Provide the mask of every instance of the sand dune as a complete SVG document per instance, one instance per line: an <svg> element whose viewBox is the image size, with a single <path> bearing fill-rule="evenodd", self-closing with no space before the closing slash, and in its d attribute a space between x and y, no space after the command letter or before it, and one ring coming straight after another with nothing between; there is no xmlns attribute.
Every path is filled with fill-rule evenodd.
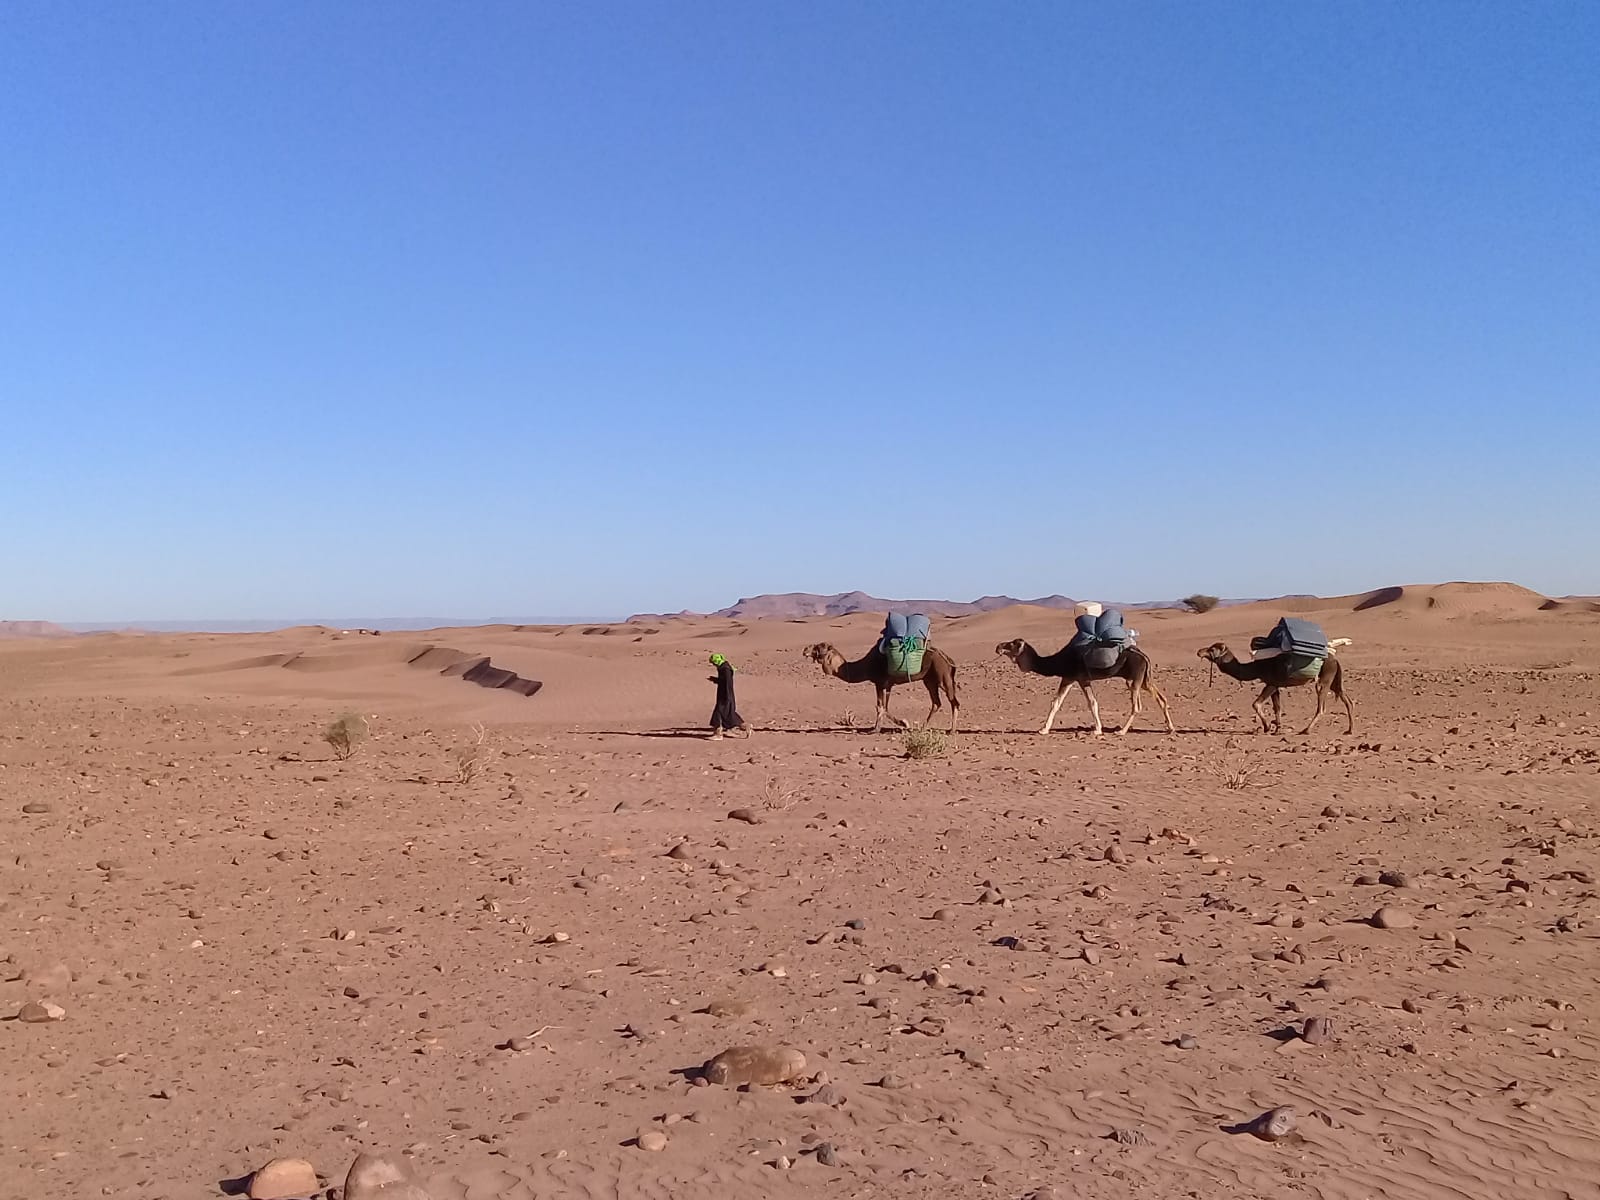
<svg viewBox="0 0 1600 1200"><path fill-rule="evenodd" d="M1559 614L1583 614L1600 613L1600 597L1590 596L1569 596L1546 600L1540 607L1542 611Z"/></svg>
<svg viewBox="0 0 1600 1200"><path fill-rule="evenodd" d="M1549 602L1545 596L1521 586L1507 583L1473 583L1458 582L1425 586L1408 585L1378 589L1359 598L1353 606L1357 612L1388 606L1407 613L1426 612L1452 617L1480 617L1499 618L1541 611Z"/></svg>

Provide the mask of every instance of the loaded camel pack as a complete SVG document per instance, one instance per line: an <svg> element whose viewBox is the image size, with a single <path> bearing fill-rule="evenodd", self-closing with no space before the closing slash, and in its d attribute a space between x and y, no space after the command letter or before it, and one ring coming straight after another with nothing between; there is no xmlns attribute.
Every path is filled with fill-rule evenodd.
<svg viewBox="0 0 1600 1200"><path fill-rule="evenodd" d="M1130 703L1128 718L1117 733L1124 736L1143 707L1142 698L1149 694L1160 706L1168 734L1175 732L1166 698L1153 681L1153 662L1135 645L1136 633L1125 627L1121 613L1114 609L1099 611L1097 606L1077 618L1075 635L1059 652L1041 657L1027 641L1018 639L996 645L996 654L1010 659L1022 672L1058 678L1061 682L1040 732L1048 735L1070 688L1080 687L1089 706L1095 737L1104 732L1098 702L1091 687L1094 681L1120 678L1128 682Z"/></svg>
<svg viewBox="0 0 1600 1200"><path fill-rule="evenodd" d="M1348 638L1330 640L1319 625L1300 618L1282 618L1269 634L1251 640L1252 660L1238 660L1224 642L1217 642L1196 653L1230 678L1264 685L1251 706L1261 724L1261 733L1281 731L1281 690L1316 683L1317 693L1316 710L1301 735L1309 734L1324 714L1330 694L1343 702L1347 716L1347 735L1354 732L1353 707L1344 690L1342 667L1336 656L1339 647L1351 644ZM1266 713L1269 701L1273 713L1270 721Z"/></svg>
<svg viewBox="0 0 1600 1200"><path fill-rule="evenodd" d="M956 692L956 665L943 651L931 646L931 625L926 615L889 614L881 637L861 659L849 661L830 643L818 643L804 648L804 656L817 664L825 674L849 683L871 682L875 687L877 704L873 732L878 732L886 719L904 729L910 725L888 711L889 694L895 685L921 681L929 694L930 708L925 725L941 708L941 695L950 702L952 734L957 730L960 704Z"/></svg>

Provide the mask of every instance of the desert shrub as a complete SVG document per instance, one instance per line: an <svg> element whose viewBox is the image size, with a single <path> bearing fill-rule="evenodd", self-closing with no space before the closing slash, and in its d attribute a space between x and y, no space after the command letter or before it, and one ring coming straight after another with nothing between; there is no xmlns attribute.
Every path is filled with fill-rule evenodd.
<svg viewBox="0 0 1600 1200"><path fill-rule="evenodd" d="M469 784L474 781L488 762L489 751L486 745L486 729L481 723L472 726L474 737L472 742L457 749L455 753L456 767L455 783Z"/></svg>
<svg viewBox="0 0 1600 1200"><path fill-rule="evenodd" d="M907 730L903 737L905 756L910 759L919 760L943 756L947 749L947 737L943 732L929 728Z"/></svg>
<svg viewBox="0 0 1600 1200"><path fill-rule="evenodd" d="M1195 594L1184 598L1181 602L1193 613L1206 613L1215 608L1221 602L1217 596L1201 594Z"/></svg>
<svg viewBox="0 0 1600 1200"><path fill-rule="evenodd" d="M367 721L358 714L347 713L340 716L325 727L321 738L330 746L335 757L340 760L347 760L353 756L368 735Z"/></svg>

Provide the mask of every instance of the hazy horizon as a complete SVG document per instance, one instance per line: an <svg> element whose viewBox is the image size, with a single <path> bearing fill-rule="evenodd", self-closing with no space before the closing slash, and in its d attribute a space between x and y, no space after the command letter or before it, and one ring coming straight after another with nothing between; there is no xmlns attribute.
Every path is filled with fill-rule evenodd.
<svg viewBox="0 0 1600 1200"><path fill-rule="evenodd" d="M638 615L672 615L678 612L712 613L746 600L775 595L846 595L858 592L896 604L919 601L969 603L991 595L1025 601L1053 594L1129 607L1169 605L1181 602L1179 594L1138 598L1093 596L1070 591L1024 596L1002 591L991 591L972 596L945 595L889 596L860 587L825 593L793 589L782 591L745 591L718 604L698 609L671 609L638 605L621 612L580 615L404 616L232 618L228 617L89 620L56 620L48 616L17 617L0 614L0 620L39 620L77 632L114 632L120 630L155 632L267 632L309 624L339 629L367 628L398 632L441 628L498 625L569 625L617 623ZM1217 594L1222 605L1311 596L1338 596L1357 595L1393 586L1430 586L1447 583L1507 583L1528 587L1516 580L1412 580L1402 584L1379 584L1336 593L1278 592L1269 596ZM1529 589L1552 598L1595 593L1556 593L1533 587Z"/></svg>

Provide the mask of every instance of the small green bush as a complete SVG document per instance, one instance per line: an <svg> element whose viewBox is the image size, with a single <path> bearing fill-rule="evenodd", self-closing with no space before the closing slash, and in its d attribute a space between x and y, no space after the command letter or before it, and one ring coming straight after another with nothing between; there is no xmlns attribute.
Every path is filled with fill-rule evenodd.
<svg viewBox="0 0 1600 1200"><path fill-rule="evenodd" d="M1217 596L1199 594L1195 594L1184 598L1182 602L1192 613L1205 613L1214 609L1221 602Z"/></svg>

